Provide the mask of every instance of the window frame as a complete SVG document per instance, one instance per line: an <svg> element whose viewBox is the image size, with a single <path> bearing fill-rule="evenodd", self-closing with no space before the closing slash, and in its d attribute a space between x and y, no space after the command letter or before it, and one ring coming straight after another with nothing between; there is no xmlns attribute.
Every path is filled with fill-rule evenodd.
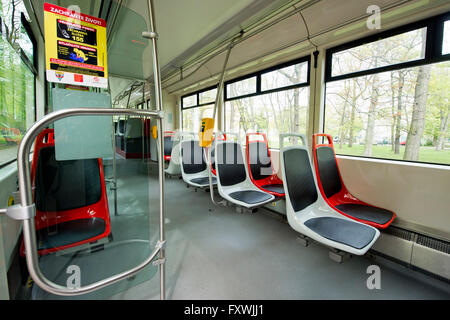
<svg viewBox="0 0 450 320"><path fill-rule="evenodd" d="M204 92L216 89L218 90L218 85L214 85L216 86L212 86L193 92L191 92L188 94L181 96L180 101L181 99L181 127L184 131L183 122L183 111L188 110L205 106L211 105L211 104L215 105L215 101L199 104L200 100L200 94ZM197 104L192 106L186 107L183 106L183 102L184 98L188 97L196 95L197 100Z"/></svg>
<svg viewBox="0 0 450 320"><path fill-rule="evenodd" d="M444 26L445 22L450 20L450 12L438 15L411 23L352 41L327 49L325 57L325 66L324 97L326 97L327 92L327 84L331 82L348 79L397 70L442 62L450 61L450 53L446 54L442 53L444 38ZM425 57L421 59L356 72L336 76L332 76L332 54L357 47L366 44L398 35L425 27L427 28L425 51ZM336 153L336 156L341 156L382 161L394 161L400 163L408 163L450 167L450 164L431 162L396 159L362 156L364 155L354 155L340 154ZM326 98L324 100L322 122L322 130L324 133L326 126L326 109L327 105Z"/></svg>
<svg viewBox="0 0 450 320"><path fill-rule="evenodd" d="M301 88L307 87L311 88L311 69L312 59L311 55L307 55L275 65L271 67L267 68L242 76L235 78L225 82L224 87L224 123L226 127L226 102L254 97L269 94ZM261 82L262 75L288 67L299 64L306 62L307 64L307 77L306 82L302 82L297 84L280 87L278 88L263 90L261 88L262 80ZM232 98L227 97L227 85L251 78L256 76L256 91L255 93L232 97ZM275 150L279 150L279 148L270 147L270 149ZM308 108L311 108L310 104L308 104ZM309 94L311 95L311 90Z"/></svg>
<svg viewBox="0 0 450 320"><path fill-rule="evenodd" d="M203 89L181 96L181 108L182 110L186 110L204 106L213 104L216 102L214 101L200 104L200 95L201 93L215 89L218 89L218 85L214 85L216 86L211 86L207 88ZM186 107L183 106L183 102L184 98L192 96L193 96L196 95L197 99L197 104L192 106Z"/></svg>
<svg viewBox="0 0 450 320"><path fill-rule="evenodd" d="M292 60L264 69L242 76L233 79L225 82L224 87L224 102L240 99L248 98L260 95L267 94L298 88L310 86L311 57L310 55ZM261 76L270 72L276 71L284 68L299 64L306 62L307 64L307 78L306 82L302 82L298 84L290 85L272 89L264 90L261 89ZM240 95L241 96L228 97L227 92L227 86L234 83L248 79L252 78L256 76L256 92L250 94Z"/></svg>
<svg viewBox="0 0 450 320"><path fill-rule="evenodd" d="M450 59L450 54L442 54L444 30L444 25L445 21L450 20L450 12L422 20L381 32L336 46L326 50L325 73L325 83L374 74L419 66L429 64L446 61ZM427 28L425 52L424 58L380 67L366 70L349 73L336 76L332 76L332 62L333 54L377 41L382 40L411 31L423 28Z"/></svg>

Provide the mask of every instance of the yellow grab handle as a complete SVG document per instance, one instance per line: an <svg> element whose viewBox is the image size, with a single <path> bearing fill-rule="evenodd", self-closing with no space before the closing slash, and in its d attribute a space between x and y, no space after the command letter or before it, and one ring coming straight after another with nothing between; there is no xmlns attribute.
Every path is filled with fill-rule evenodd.
<svg viewBox="0 0 450 320"><path fill-rule="evenodd" d="M212 143L213 139L214 123L215 122L213 118L204 118L201 120L201 124L199 134L199 143L200 147L210 147Z"/></svg>

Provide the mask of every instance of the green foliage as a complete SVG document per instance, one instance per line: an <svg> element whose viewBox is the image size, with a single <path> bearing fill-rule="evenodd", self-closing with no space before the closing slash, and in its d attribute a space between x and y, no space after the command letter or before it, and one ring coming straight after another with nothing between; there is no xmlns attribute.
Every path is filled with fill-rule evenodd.
<svg viewBox="0 0 450 320"><path fill-rule="evenodd" d="M0 144L3 148L17 142L34 119L34 76L22 61L18 51L19 46L17 40L23 47L27 45L21 37L21 26L17 24L17 19L3 19L9 21L0 39L0 132L2 132L0 140ZM15 17L20 14L20 9L21 1L10 2L3 0L0 4L0 14L2 18L11 16L13 11ZM28 47L23 49L29 51Z"/></svg>

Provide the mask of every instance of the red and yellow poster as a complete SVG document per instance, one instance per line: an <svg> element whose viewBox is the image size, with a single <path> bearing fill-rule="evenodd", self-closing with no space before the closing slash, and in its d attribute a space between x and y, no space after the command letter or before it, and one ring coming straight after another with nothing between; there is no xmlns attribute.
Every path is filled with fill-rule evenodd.
<svg viewBox="0 0 450 320"><path fill-rule="evenodd" d="M73 11L52 4L44 3L45 21L45 38L47 81L51 82L83 86L106 88L108 87L107 55L107 42L106 21L101 19Z"/></svg>

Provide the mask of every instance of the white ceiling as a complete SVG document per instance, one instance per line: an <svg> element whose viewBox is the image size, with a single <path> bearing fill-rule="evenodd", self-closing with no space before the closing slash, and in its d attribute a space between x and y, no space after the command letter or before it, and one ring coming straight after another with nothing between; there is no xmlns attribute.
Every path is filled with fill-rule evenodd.
<svg viewBox="0 0 450 320"><path fill-rule="evenodd" d="M155 0L156 29L159 35L158 41L159 57L163 78L199 56L209 49L239 33L240 29L245 29L253 23L282 6L287 10L273 17L275 19L295 7L304 7L302 13L315 44L324 45L339 37L331 32L331 36L321 36L327 31L337 26L361 19L367 16L366 10L369 5L377 5L388 11L391 6L399 6L397 14L385 19L392 21L431 8L443 5L450 9L450 1L442 0L267 0ZM148 28L148 0L124 0L116 25L108 55L109 73L139 79L148 79L152 74L152 63L151 48L149 42L142 38L141 32ZM256 64L262 63L259 59L281 49L291 50L291 55L308 48L306 41L307 34L306 27L300 14L296 13L288 18L273 25L240 43L233 49L229 64L229 70L254 60ZM224 53L203 64L196 73L181 81L179 75L165 83L165 87L173 92L217 75L223 66ZM79 5L83 13L98 15L101 0L30 0L33 4L43 31L43 5L44 1L66 7L72 4ZM200 62L184 70L185 76L200 66ZM125 81L118 85L114 85L114 89L123 88ZM230 72L227 77L235 77ZM345 32L338 36L346 36Z"/></svg>

